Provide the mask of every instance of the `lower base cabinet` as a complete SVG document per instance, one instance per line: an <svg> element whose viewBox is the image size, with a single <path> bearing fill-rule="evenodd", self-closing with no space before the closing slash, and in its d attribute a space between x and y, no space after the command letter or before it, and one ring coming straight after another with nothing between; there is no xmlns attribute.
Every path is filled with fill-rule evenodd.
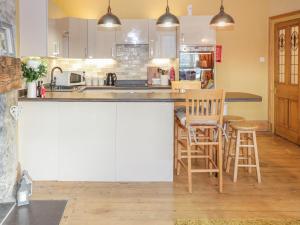
<svg viewBox="0 0 300 225"><path fill-rule="evenodd" d="M27 170L34 180L82 181L173 181L173 103L132 103L74 102L19 102L23 109L19 122L19 155L22 168Z"/></svg>

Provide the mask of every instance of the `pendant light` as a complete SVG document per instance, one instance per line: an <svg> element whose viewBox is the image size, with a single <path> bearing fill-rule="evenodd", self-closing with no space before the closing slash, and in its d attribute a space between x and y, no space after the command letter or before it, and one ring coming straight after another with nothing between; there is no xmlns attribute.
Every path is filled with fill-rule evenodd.
<svg viewBox="0 0 300 225"><path fill-rule="evenodd" d="M211 26L219 28L223 28L233 26L235 23L234 19L228 14L224 11L223 0L221 0L221 4L220 11L218 14L213 17L210 23Z"/></svg>
<svg viewBox="0 0 300 225"><path fill-rule="evenodd" d="M175 27L179 26L180 23L178 19L175 15L171 14L170 11L169 7L168 0L167 1L166 13L159 17L156 24L157 24L158 27L165 27L163 28L171 27Z"/></svg>
<svg viewBox="0 0 300 225"><path fill-rule="evenodd" d="M113 28L121 26L121 23L119 18L111 12L110 1L111 0L109 0L109 4L108 8L107 13L100 18L98 22L98 25L102 27L109 28Z"/></svg>

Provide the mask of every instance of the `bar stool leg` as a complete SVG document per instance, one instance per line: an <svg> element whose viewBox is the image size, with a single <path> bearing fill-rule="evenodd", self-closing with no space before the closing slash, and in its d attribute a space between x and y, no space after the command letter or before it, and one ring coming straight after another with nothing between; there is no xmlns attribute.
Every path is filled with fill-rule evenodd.
<svg viewBox="0 0 300 225"><path fill-rule="evenodd" d="M258 183L261 183L261 178L260 167L258 153L257 141L256 137L256 133L254 130L252 133L253 137L254 149L255 158L256 168Z"/></svg>
<svg viewBox="0 0 300 225"><path fill-rule="evenodd" d="M223 173L222 175L223 169L223 160L222 156L223 158L222 145L222 131L219 127L218 130L218 167L219 171L218 175L219 181L219 192L222 193L223 191Z"/></svg>
<svg viewBox="0 0 300 225"><path fill-rule="evenodd" d="M236 144L235 158L234 169L234 182L238 181L237 180L238 170L239 159L240 151L240 141L241 135L239 130L237 131Z"/></svg>
<svg viewBox="0 0 300 225"><path fill-rule="evenodd" d="M248 165L252 165L252 152L250 147L249 147L251 144L251 140L250 142L251 135L249 134L247 134L247 146L248 144L247 151ZM252 167L248 167L248 173L251 174L252 172Z"/></svg>
<svg viewBox="0 0 300 225"><path fill-rule="evenodd" d="M182 147L181 144L178 144L177 159L177 163L176 161L177 167L177 175L180 175L181 163L182 158L181 155L181 151Z"/></svg>
<svg viewBox="0 0 300 225"><path fill-rule="evenodd" d="M175 118L174 123L175 134L174 136L175 140L174 149L174 168L177 169L178 149L178 126Z"/></svg>
<svg viewBox="0 0 300 225"><path fill-rule="evenodd" d="M187 156L188 166L188 188L190 193L192 193L192 171L190 170L192 170L191 166L192 168L191 162L192 164L191 157L191 147L188 139L187 148L187 154L188 158Z"/></svg>
<svg viewBox="0 0 300 225"><path fill-rule="evenodd" d="M227 159L226 166L226 173L229 173L230 172L230 168L232 159L233 149L234 143L233 139L234 141L234 136L232 135L236 135L234 130L233 132L232 130L232 134L229 141L228 153L227 157L226 161Z"/></svg>
<svg viewBox="0 0 300 225"><path fill-rule="evenodd" d="M213 159L213 146L209 145L211 146L208 146L209 150L207 151L209 151L209 155L210 159L214 160ZM209 131L209 141L212 141L213 139L213 131L211 128ZM212 169L213 166L210 160L207 159L209 163L209 169ZM210 177L212 174L212 172L210 172Z"/></svg>
<svg viewBox="0 0 300 225"><path fill-rule="evenodd" d="M227 136L229 139L229 140L226 140L225 138L224 143L224 168L226 171L227 160L228 156L230 153L229 154L230 148L229 150L230 142L229 132L230 127L228 123L225 123L224 126L225 131Z"/></svg>

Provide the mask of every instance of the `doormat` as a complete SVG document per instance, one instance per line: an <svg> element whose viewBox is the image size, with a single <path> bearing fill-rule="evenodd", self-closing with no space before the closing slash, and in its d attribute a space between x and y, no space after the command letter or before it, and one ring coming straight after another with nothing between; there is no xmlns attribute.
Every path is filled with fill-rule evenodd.
<svg viewBox="0 0 300 225"><path fill-rule="evenodd" d="M217 219L213 219L209 220L177 220L176 225L300 225L300 220L279 220L259 219L235 219L231 220Z"/></svg>
<svg viewBox="0 0 300 225"><path fill-rule="evenodd" d="M1 203L0 206L0 225L4 224L3 223L6 219L10 213L13 209L15 205L15 203Z"/></svg>
<svg viewBox="0 0 300 225"><path fill-rule="evenodd" d="M16 206L12 211L2 225L59 225L65 209L67 203L68 202L64 200L54 201L31 201L30 205L22 206L20 207Z"/></svg>

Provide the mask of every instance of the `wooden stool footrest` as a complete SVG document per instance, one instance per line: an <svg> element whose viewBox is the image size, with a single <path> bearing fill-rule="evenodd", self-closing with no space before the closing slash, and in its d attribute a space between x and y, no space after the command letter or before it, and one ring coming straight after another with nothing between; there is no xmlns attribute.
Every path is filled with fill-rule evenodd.
<svg viewBox="0 0 300 225"><path fill-rule="evenodd" d="M192 169L191 172L194 173L192 172L202 173L217 172L218 174L219 170L220 169Z"/></svg>

